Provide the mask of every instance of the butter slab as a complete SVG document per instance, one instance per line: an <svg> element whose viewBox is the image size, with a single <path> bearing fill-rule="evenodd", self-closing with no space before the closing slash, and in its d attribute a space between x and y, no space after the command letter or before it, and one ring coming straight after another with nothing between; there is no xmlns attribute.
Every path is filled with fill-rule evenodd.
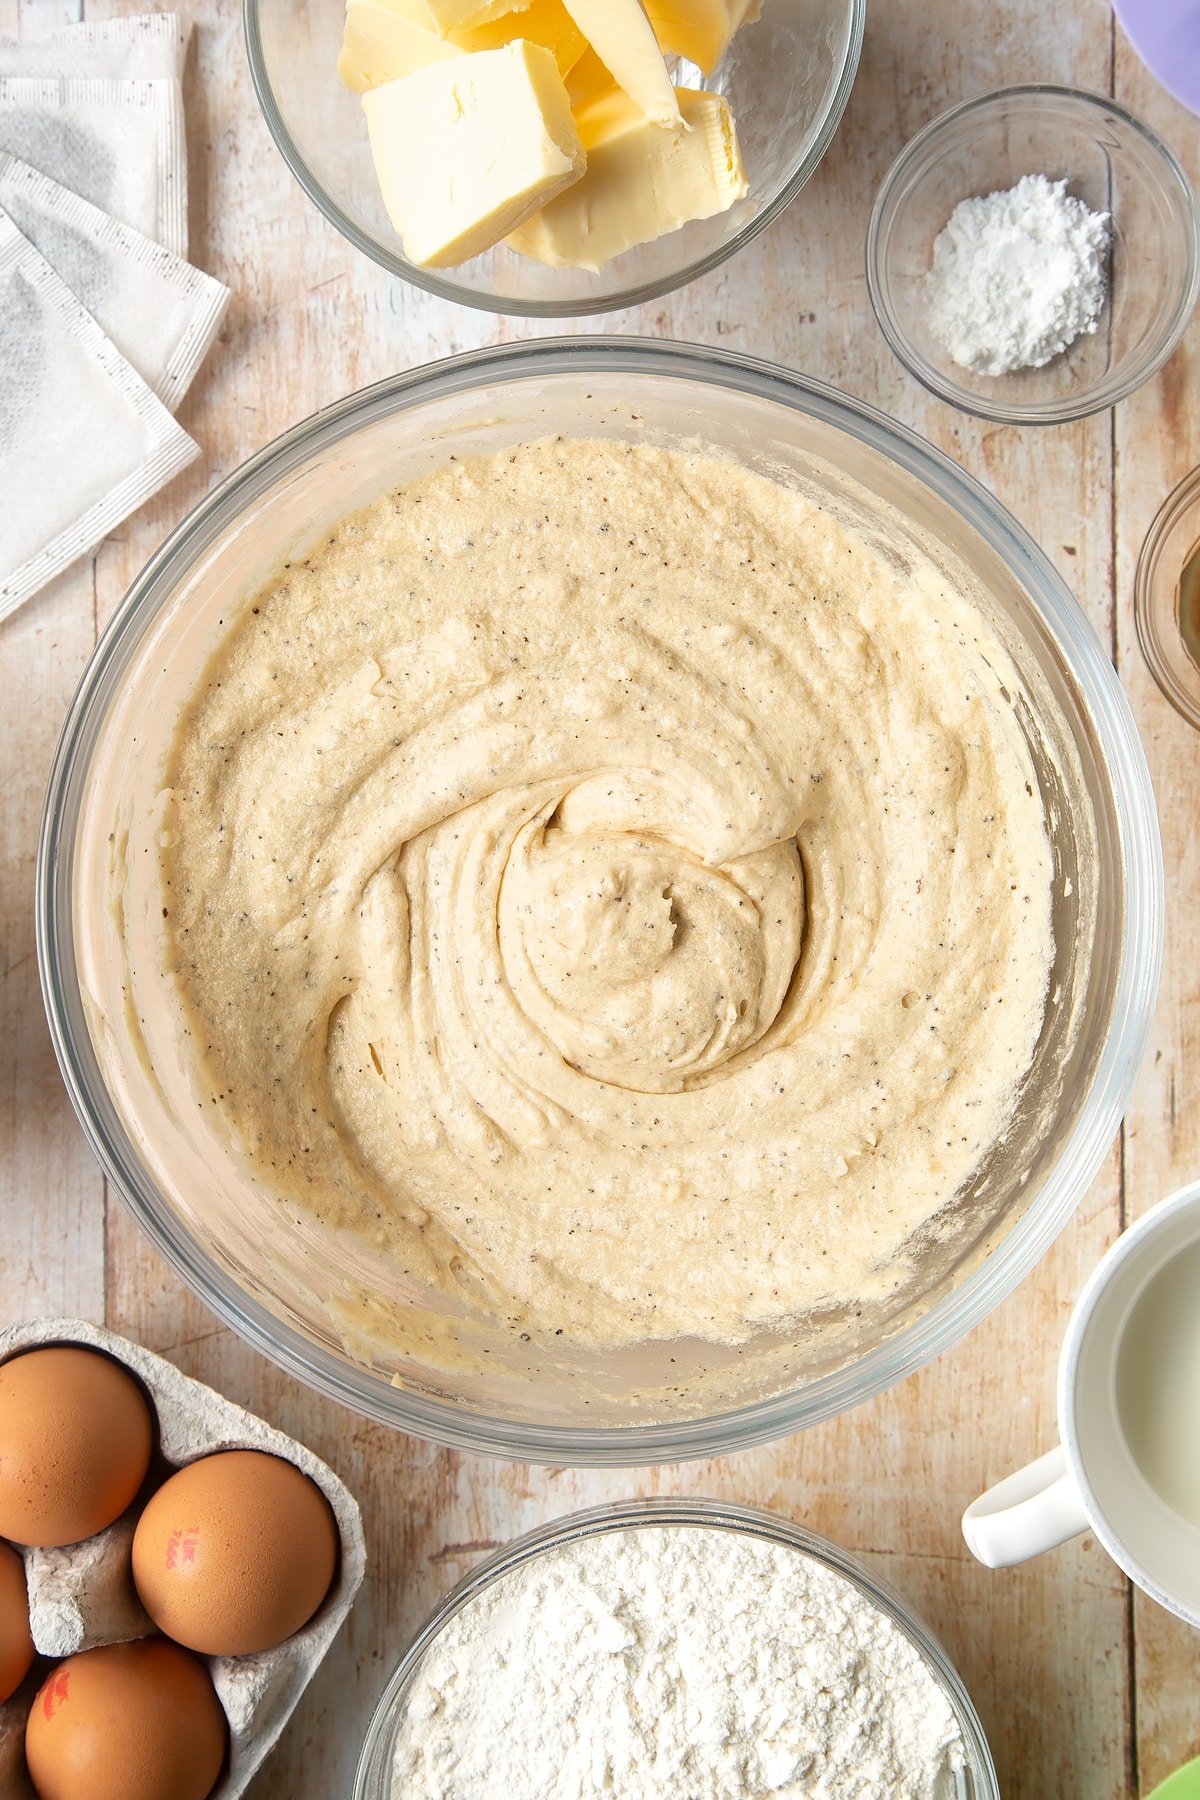
<svg viewBox="0 0 1200 1800"><path fill-rule="evenodd" d="M431 63L462 56L465 52L457 45L438 35L430 26L416 22L409 11L402 11L387 0L348 0L342 46L337 65L340 78L350 90L360 93L405 77Z"/></svg>
<svg viewBox="0 0 1200 1800"><path fill-rule="evenodd" d="M578 267L598 272L609 260L635 245L659 237L691 221L719 214L748 193L749 186L729 108L721 95L680 87L676 92L685 128L672 132L649 122L624 92L616 88L578 109L576 120L588 167L582 178L508 235L510 248L553 267Z"/></svg>
<svg viewBox="0 0 1200 1800"><path fill-rule="evenodd" d="M530 4L518 12L511 12L469 29L452 31L449 40L470 53L502 47L517 38L544 46L553 54L561 75L567 76L587 50L587 41L561 0L530 0Z"/></svg>
<svg viewBox="0 0 1200 1800"><path fill-rule="evenodd" d="M760 17L762 0L645 0L646 11L657 42L663 51L681 56L696 65L705 76L710 76L723 56L736 32L745 24L752 23Z"/></svg>
<svg viewBox="0 0 1200 1800"><path fill-rule="evenodd" d="M641 0L563 0L573 19L616 83L648 119L663 127L679 127L680 111L666 65Z"/></svg>
<svg viewBox="0 0 1200 1800"><path fill-rule="evenodd" d="M486 23L440 35L425 0L348 0L338 72L346 86L359 93L404 77L433 62L504 46L518 38L542 45L551 51L561 74L566 75L586 52L587 43L561 0L533 0L519 11L509 11Z"/></svg>
<svg viewBox="0 0 1200 1800"><path fill-rule="evenodd" d="M524 10L530 0L419 0L428 12L435 30L442 36L450 36L454 31L466 30L489 22L503 15Z"/></svg>
<svg viewBox="0 0 1200 1800"><path fill-rule="evenodd" d="M403 239L407 257L425 267L451 267L486 251L581 178L587 161L553 54L542 46L518 40L503 48L430 64L404 78L370 90L362 96L372 151L389 219Z"/></svg>
<svg viewBox="0 0 1200 1800"><path fill-rule="evenodd" d="M581 108L610 90L614 86L613 77L594 50L589 45L564 78L573 112L577 114Z"/></svg>

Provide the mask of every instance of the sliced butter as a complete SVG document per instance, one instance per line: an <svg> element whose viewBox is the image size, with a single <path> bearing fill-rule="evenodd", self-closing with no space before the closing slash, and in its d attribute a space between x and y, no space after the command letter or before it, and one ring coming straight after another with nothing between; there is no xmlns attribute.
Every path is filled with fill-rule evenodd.
<svg viewBox="0 0 1200 1800"><path fill-rule="evenodd" d="M346 86L359 93L402 78L433 62L463 56L461 48L438 35L427 22L424 26L386 0L348 0L342 48L338 62L338 72Z"/></svg>
<svg viewBox="0 0 1200 1800"><path fill-rule="evenodd" d="M679 127L680 111L662 53L640 0L563 0L573 19L616 83L648 119L662 126Z"/></svg>
<svg viewBox="0 0 1200 1800"><path fill-rule="evenodd" d="M509 245L520 253L555 267L578 267L596 271L620 252L669 232L690 221L714 216L747 194L749 187L729 109L721 95L682 88L676 90L685 128L673 132L649 123L624 92L614 89L580 109L575 117L588 165L583 177L509 235Z"/></svg>
<svg viewBox="0 0 1200 1800"><path fill-rule="evenodd" d="M448 37L452 33L471 29L508 14L524 10L531 0L421 0L430 17L433 27L441 36ZM414 0L401 0L401 4L412 4Z"/></svg>
<svg viewBox="0 0 1200 1800"><path fill-rule="evenodd" d="M705 76L711 75L738 29L759 18L762 0L645 0L646 11L657 42L664 52L677 54L696 65Z"/></svg>
<svg viewBox="0 0 1200 1800"><path fill-rule="evenodd" d="M588 47L564 78L572 108L575 112L613 87L613 77L594 50Z"/></svg>
<svg viewBox="0 0 1200 1800"><path fill-rule="evenodd" d="M337 70L345 84L357 93L399 79L432 62L504 46L518 38L542 45L552 52L561 73L565 75L579 60L588 46L561 0L533 0L521 11L510 11L485 24L440 36L425 0L348 0L343 42Z"/></svg>
<svg viewBox="0 0 1200 1800"><path fill-rule="evenodd" d="M564 85L552 54L544 47L519 40L503 48L430 64L405 78L371 90L363 95L371 147L388 215L413 263L433 267L454 266L487 250L580 178L586 163Z"/></svg>
<svg viewBox="0 0 1200 1800"><path fill-rule="evenodd" d="M541 45L552 52L561 75L567 76L587 50L587 42L561 0L531 0L523 10L505 14L487 23L465 30L451 31L451 41L466 51L474 52L498 48L518 38Z"/></svg>

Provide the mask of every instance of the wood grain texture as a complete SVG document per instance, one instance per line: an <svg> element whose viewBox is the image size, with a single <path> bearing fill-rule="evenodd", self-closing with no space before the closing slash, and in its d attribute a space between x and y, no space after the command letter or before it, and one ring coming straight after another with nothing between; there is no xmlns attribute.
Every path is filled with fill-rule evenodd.
<svg viewBox="0 0 1200 1800"><path fill-rule="evenodd" d="M1168 964L1153 1044L1123 1135L1069 1228L1023 1288L954 1352L852 1415L782 1443L703 1465L607 1474L510 1466L439 1450L356 1419L303 1389L240 1344L182 1289L104 1192L57 1078L37 992L31 922L32 867L41 800L56 733L96 633L147 556L205 489L280 430L354 387L443 353L540 331L455 308L406 288L354 254L306 202L271 143L252 97L234 0L184 0L197 28L187 76L192 257L235 291L221 338L179 414L204 458L0 631L2 825L0 1053L0 1317L65 1309L104 1319L314 1446L360 1495L372 1557L361 1601L254 1790L255 1800L327 1800L347 1794L369 1710L406 1641L440 1595L491 1546L577 1505L644 1492L702 1493L780 1509L860 1552L919 1606L958 1665L988 1728L1006 1800L1110 1800L1142 1793L1200 1743L1198 1639L1139 1598L1089 1537L1010 1574L990 1574L970 1561L958 1531L960 1509L983 1486L1054 1440L1054 1369L1063 1326L1081 1283L1122 1223L1200 1169L1200 857L1196 828L1200 742L1162 701L1140 662L1131 618L1132 572L1150 518L1173 482L1200 459L1200 421L1189 412L1200 332L1154 383L1112 415L1050 431L1024 433L964 419L926 396L893 360L870 316L861 264L865 224L877 182L906 137L949 103L1012 80L1043 79L1114 92L1154 122L1200 176L1200 125L1162 94L1121 43L1106 1L872 0L864 62L843 126L823 164L790 211L734 264L662 303L608 320L607 329L695 339L777 359L839 384L909 423L976 473L1042 542L1115 654L1147 741L1163 816L1171 897ZM79 12L77 0L0 0L0 32L35 36ZM138 8L136 0L89 3L87 17Z"/></svg>
<svg viewBox="0 0 1200 1800"><path fill-rule="evenodd" d="M1149 1052L1125 1125L1125 1210L1130 1221L1200 1172L1200 821L1200 737L1161 696L1140 655L1132 614L1137 557L1156 512L1172 487L1200 461L1200 418L1189 403L1200 373L1200 339L1194 327L1185 344L1155 380L1115 413L1114 468L1118 668L1133 704L1151 768L1161 818L1167 885L1167 925L1164 974ZM1145 1792L1188 1757L1200 1753L1200 1637L1140 1593L1132 1596L1137 1704L1137 1767ZM1195 120L1158 85L1123 42L1117 45L1114 94L1158 130L1182 159L1193 182L1200 180L1200 137Z"/></svg>

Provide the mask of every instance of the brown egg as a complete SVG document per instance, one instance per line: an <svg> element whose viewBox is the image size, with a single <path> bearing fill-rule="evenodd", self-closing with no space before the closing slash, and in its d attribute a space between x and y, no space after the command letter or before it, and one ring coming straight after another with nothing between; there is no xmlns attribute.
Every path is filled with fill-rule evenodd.
<svg viewBox="0 0 1200 1800"><path fill-rule="evenodd" d="M23 1562L19 1554L7 1545L0 1545L0 1704L10 1698L24 1678L32 1664L35 1652L31 1636L26 1581Z"/></svg>
<svg viewBox="0 0 1200 1800"><path fill-rule="evenodd" d="M337 1527L327 1501L315 1484L289 1461L256 1451L229 1451L210 1456L180 1469L151 1499L138 1522L133 1545L133 1574L141 1602L159 1628L181 1643L206 1654L240 1656L272 1648L300 1629L318 1608L332 1583L339 1547Z"/></svg>
<svg viewBox="0 0 1200 1800"><path fill-rule="evenodd" d="M27 1725L25 1745L29 1773L39 1800L207 1800L224 1765L227 1734L225 1717L205 1666L194 1656L159 1637L85 1651L57 1665L36 1695Z"/></svg>
<svg viewBox="0 0 1200 1800"><path fill-rule="evenodd" d="M0 1366L0 1535L21 1544L48 1547L68 1545L93 1535L117 1519L138 1493L146 1474L153 1442L150 1410L136 1381L112 1358L83 1348L51 1347L19 1355Z"/></svg>

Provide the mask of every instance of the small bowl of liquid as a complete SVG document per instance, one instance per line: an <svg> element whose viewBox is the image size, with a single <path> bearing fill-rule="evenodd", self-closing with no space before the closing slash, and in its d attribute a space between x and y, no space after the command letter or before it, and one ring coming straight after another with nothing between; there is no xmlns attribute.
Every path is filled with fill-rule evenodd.
<svg viewBox="0 0 1200 1800"><path fill-rule="evenodd" d="M1200 467L1186 476L1164 503L1154 521L1141 552L1135 578L1135 621L1142 653L1162 693L1192 726L1200 731Z"/></svg>

